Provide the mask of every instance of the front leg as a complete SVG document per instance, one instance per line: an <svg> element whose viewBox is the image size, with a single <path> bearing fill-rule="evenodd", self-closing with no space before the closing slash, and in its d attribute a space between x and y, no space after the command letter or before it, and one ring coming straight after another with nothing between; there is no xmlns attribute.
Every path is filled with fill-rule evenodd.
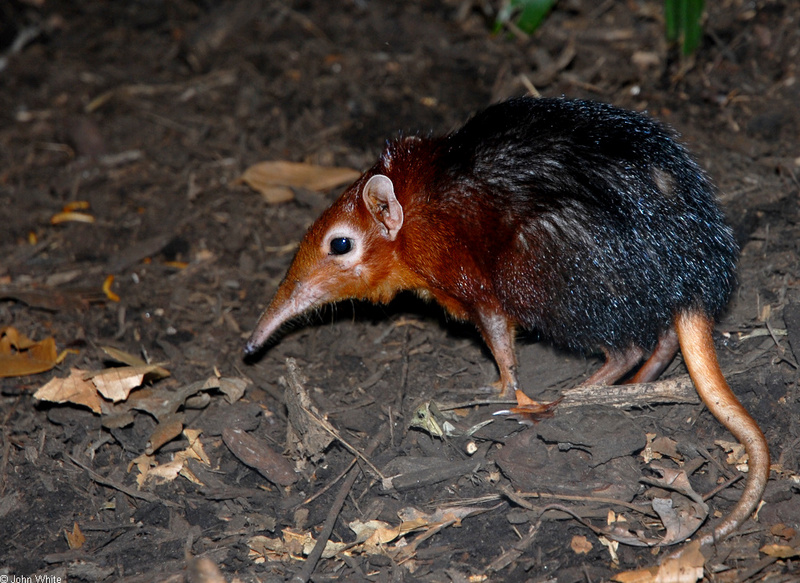
<svg viewBox="0 0 800 583"><path fill-rule="evenodd" d="M517 362L514 348L515 334L515 324L505 316L496 312L478 312L477 325L497 364L500 373L499 386L501 396L506 398L514 396L519 387L517 379Z"/></svg>
<svg viewBox="0 0 800 583"><path fill-rule="evenodd" d="M496 312L480 312L478 316L478 326L497 363L500 373L499 385L501 390L500 396L504 398L514 397L518 404L509 410L495 413L509 415L509 418L518 420L522 424L531 425L544 418L551 417L555 408L562 399L547 403L541 403L530 398L519 388L517 377L517 363L514 349L515 331L515 324L506 317Z"/></svg>

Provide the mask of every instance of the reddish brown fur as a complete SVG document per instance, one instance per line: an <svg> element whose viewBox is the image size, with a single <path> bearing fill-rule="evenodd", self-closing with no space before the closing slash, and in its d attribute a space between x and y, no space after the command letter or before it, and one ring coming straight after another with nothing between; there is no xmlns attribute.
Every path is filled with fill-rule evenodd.
<svg viewBox="0 0 800 583"><path fill-rule="evenodd" d="M706 545L725 538L749 517L760 501L770 473L770 456L766 440L758 425L733 394L724 377L717 359L712 337L713 323L708 318L696 313L681 313L676 318L676 328L686 366L701 398L713 415L744 445L749 457L749 475L745 489L735 507L713 531L700 539L702 545Z"/></svg>

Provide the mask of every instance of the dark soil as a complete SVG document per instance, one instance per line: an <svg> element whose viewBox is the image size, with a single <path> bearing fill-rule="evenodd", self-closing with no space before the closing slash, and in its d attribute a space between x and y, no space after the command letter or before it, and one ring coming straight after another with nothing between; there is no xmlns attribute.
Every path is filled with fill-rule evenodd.
<svg viewBox="0 0 800 583"><path fill-rule="evenodd" d="M501 417L472 437L437 438L410 424L420 404L434 399L440 407L493 397L481 389L496 379L494 364L472 327L447 321L438 308L404 296L387 307L343 304L292 330L254 362L243 362L242 345L291 261L294 243L336 194L297 190L293 201L273 206L235 180L256 161L287 160L365 169L397 131L446 133L482 106L535 88L543 95L591 98L646 112L675 127L720 188L720 198L742 248L738 292L718 326L717 345L725 376L768 436L774 465L762 510L730 540L710 550L705 576L714 581L798 581L798 558L773 559L759 549L769 544L799 545L791 530L800 530L798 362L800 358L800 283L798 193L800 186L800 1L709 2L705 33L696 58L684 59L664 41L661 2L563 0L532 38L492 33L484 2L361 0L326 2L15 0L0 5L0 321L37 340L52 336L67 358L50 372L0 381L0 581L26 581L36 575L72 581L155 581L212 580L206 558L231 581L286 580L306 566L299 547L259 556L255 536L284 540L284 530L318 537L343 486L347 495L329 539L354 544L353 521L381 520L395 528L412 508L428 515L452 507L484 510L400 546L392 540L383 552L357 546L317 563L312 580L445 581L487 580L580 582L605 580L621 571L657 564L664 552L620 544L615 560L593 531L565 513L540 511L551 502L567 505L599 528L610 510L643 518L607 498L644 505L659 491L639 481L655 475L640 455L647 432L676 440L679 453L661 465L692 468L691 483L703 495L737 473L716 441L733 439L698 403L629 407L622 410L558 408L553 419L530 430ZM138 487L136 459L145 452L158 416L137 407L123 418L32 398L39 386L76 368L94 372L111 365L103 346L113 346L169 369L170 378L149 380L138 391L160 398L216 376L247 379L247 391L238 401L211 387L179 403L178 422L197 431L209 463L191 460L183 476ZM552 400L601 364L595 356L562 354L527 338L520 343L521 381L529 395ZM355 457L339 440L299 448L297 410L286 402L287 357L294 358L313 406L339 435L387 476L403 476L389 489L363 460L352 470L355 482L338 479ZM576 426L595 429L597 449L567 437L538 438L577 410ZM244 463L232 453L242 433L281 458ZM50 224L52 217L73 201L87 201L95 222ZM734 505L741 490L741 480L708 499L711 524ZM602 503L514 497L532 491L606 497ZM155 451L154 463L165 465L190 444L179 435ZM499 406L476 405L459 410L464 427L489 419ZM686 374L680 357L663 378ZM101 291L110 274L118 303ZM545 461L510 454L538 449ZM69 543L66 534L80 531L86 540ZM576 551L578 536L587 538L587 553Z"/></svg>

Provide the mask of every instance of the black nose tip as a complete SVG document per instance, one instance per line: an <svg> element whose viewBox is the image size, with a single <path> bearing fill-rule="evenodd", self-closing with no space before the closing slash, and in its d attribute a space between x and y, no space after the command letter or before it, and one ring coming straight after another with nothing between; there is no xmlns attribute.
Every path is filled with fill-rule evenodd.
<svg viewBox="0 0 800 583"><path fill-rule="evenodd" d="M247 341L244 347L243 352L244 357L247 358L253 357L254 355L258 353L261 347L261 345L251 339Z"/></svg>

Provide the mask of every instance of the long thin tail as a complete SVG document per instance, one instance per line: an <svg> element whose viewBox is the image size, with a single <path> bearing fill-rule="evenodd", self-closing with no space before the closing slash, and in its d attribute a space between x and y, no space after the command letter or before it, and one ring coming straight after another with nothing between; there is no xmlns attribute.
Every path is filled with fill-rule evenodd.
<svg viewBox="0 0 800 583"><path fill-rule="evenodd" d="M736 506L710 533L701 538L701 545L707 545L725 538L738 528L755 510L761 499L769 477L770 459L767 442L760 428L732 392L723 375L718 362L712 336L713 322L704 314L696 312L685 312L676 316L675 325L684 359L690 375L701 398L711 412L736 438L745 448L749 458L749 469L745 488Z"/></svg>

